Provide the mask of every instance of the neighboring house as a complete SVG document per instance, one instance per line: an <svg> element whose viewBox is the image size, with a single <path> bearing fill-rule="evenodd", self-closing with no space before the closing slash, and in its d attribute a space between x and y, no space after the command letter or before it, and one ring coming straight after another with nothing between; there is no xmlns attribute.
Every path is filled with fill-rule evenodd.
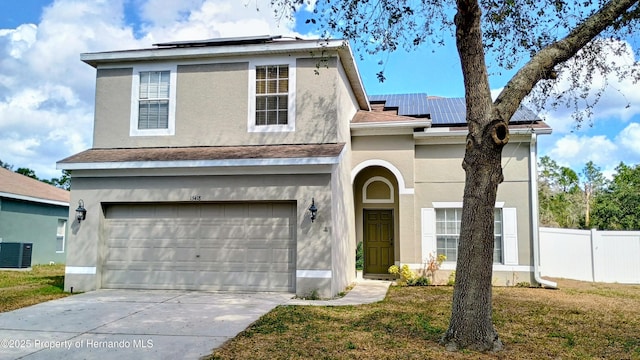
<svg viewBox="0 0 640 360"><path fill-rule="evenodd" d="M88 214L69 238L65 288L82 291L103 288L184 289L294 292L303 296L315 290L322 297L335 296L355 279L355 243L364 240L365 276L386 276L388 267L395 263L421 268L429 253L443 253L454 261L464 179L461 164L466 133L463 100L432 98L422 94L367 97L349 45L341 40L317 41L266 36L157 44L154 48L82 54L80 59L97 69L96 96L93 148L59 161L58 168L70 170L73 181L72 204L82 199ZM502 284L534 280L535 218L536 134L549 133L551 129L532 113L522 109L513 119L510 142L503 151L505 179L498 193L496 229L495 283ZM312 204L318 209L314 220L309 209ZM442 268L455 269L455 263L450 260Z"/></svg>
<svg viewBox="0 0 640 360"><path fill-rule="evenodd" d="M32 243L31 264L65 263L66 255L66 237L67 239L70 192L0 167L0 243Z"/></svg>

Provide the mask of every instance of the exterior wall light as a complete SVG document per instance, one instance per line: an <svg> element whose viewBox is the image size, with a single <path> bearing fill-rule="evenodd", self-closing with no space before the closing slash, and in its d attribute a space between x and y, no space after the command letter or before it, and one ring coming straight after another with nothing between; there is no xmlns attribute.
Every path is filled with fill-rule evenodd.
<svg viewBox="0 0 640 360"><path fill-rule="evenodd" d="M310 213L310 218L313 223L316 218L316 217L318 210L315 204L314 198L312 198L312 202L310 207L308 209Z"/></svg>
<svg viewBox="0 0 640 360"><path fill-rule="evenodd" d="M78 202L78 207L76 210L76 219L80 222L86 219L86 215L87 211L84 207L84 203L82 199L81 198Z"/></svg>

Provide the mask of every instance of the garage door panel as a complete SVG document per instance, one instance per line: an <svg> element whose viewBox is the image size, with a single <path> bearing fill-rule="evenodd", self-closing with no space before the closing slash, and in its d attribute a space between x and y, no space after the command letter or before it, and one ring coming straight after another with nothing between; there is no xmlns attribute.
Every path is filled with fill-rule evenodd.
<svg viewBox="0 0 640 360"><path fill-rule="evenodd" d="M126 288L261 291L295 291L295 206L291 203L227 203L221 204L176 204L115 205L107 208L105 255L102 280L103 287Z"/></svg>
<svg viewBox="0 0 640 360"><path fill-rule="evenodd" d="M214 240L227 239L244 239L246 236L246 232L244 224L231 225L227 224L228 225L202 225L202 236L206 238L210 238Z"/></svg>
<svg viewBox="0 0 640 360"><path fill-rule="evenodd" d="M197 254L200 255L199 260L200 263L205 263L209 262L214 263L234 263L238 262L242 263L245 262L247 256L246 253L246 249L242 248L232 249L234 248L227 248L223 249L200 249Z"/></svg>

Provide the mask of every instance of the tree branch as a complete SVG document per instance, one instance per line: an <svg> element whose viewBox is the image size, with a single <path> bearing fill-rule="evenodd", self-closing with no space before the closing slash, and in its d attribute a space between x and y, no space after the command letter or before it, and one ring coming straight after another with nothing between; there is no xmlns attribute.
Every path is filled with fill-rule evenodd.
<svg viewBox="0 0 640 360"><path fill-rule="evenodd" d="M527 96L538 82L543 79L553 78L555 66L566 61L572 57L582 48L608 27L615 23L617 19L626 14L629 9L638 4L640 0L612 0L598 11L587 18L564 38L549 45L541 50L513 76L494 102L495 109L502 118L510 119L518 108L523 99Z"/></svg>

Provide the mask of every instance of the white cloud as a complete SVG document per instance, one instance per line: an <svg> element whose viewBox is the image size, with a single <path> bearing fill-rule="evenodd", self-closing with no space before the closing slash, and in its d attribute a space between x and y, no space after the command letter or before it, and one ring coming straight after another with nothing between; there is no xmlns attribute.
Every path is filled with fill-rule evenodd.
<svg viewBox="0 0 640 360"><path fill-rule="evenodd" d="M144 40L153 43L180 40L193 40L220 37L231 37L265 35L298 35L293 30L294 24L288 21L285 15L276 17L271 8L269 0L234 1L230 0L225 1L215 0L201 0L188 2L192 7L181 6L172 8L174 16L164 15L158 19L171 19L175 21L162 21L150 16L146 16L145 23L142 28L146 35ZM145 4L164 2L159 0L151 0Z"/></svg>
<svg viewBox="0 0 640 360"><path fill-rule="evenodd" d="M618 134L617 139L621 146L624 151L629 153L630 157L635 158L638 162L640 159L640 123L631 123L624 129Z"/></svg>
<svg viewBox="0 0 640 360"><path fill-rule="evenodd" d="M615 121L627 122L635 116L640 115L640 91L631 77L618 78L614 72L605 76L599 72L590 70L588 65L571 60L568 63L570 68L578 69L580 82L585 83L588 77L592 77L590 84L590 90L585 99L579 99L578 104L579 110L583 110L587 105L596 103L593 109L592 122ZM601 48L599 55L611 66L615 65L625 69L635 68L640 72L640 65L636 60L632 47L628 42L609 39L602 42L610 44ZM567 108L563 103L554 110L548 102L540 114L553 128L556 133L567 133L576 129L576 123L571 114L577 110L573 107ZM566 97L569 93L572 86L569 77L569 70L560 74L559 80L554 89L555 93L562 94ZM617 52L613 49L622 47L623 51ZM597 96L601 91L600 98Z"/></svg>
<svg viewBox="0 0 640 360"><path fill-rule="evenodd" d="M193 0L177 1L155 0L56 0L44 9L37 24L22 24L13 29L0 29L0 144L0 159L17 167L30 167L42 178L58 177L60 173L55 167L55 162L75 153L91 147L95 82L95 69L79 61L80 53L150 47L153 43L178 40L196 40L217 37L245 36L263 34L292 34L293 25L285 20L276 18L269 7L269 0ZM125 11L138 10L137 16L144 22L135 30L125 18Z"/></svg>
<svg viewBox="0 0 640 360"><path fill-rule="evenodd" d="M611 167L611 159L615 158L614 155L618 149L617 145L604 135L588 136L579 136L575 134L569 134L557 140L551 149L546 153L560 165L570 167L575 170L580 169L590 160L602 168L607 169ZM618 164L616 162L613 167Z"/></svg>

